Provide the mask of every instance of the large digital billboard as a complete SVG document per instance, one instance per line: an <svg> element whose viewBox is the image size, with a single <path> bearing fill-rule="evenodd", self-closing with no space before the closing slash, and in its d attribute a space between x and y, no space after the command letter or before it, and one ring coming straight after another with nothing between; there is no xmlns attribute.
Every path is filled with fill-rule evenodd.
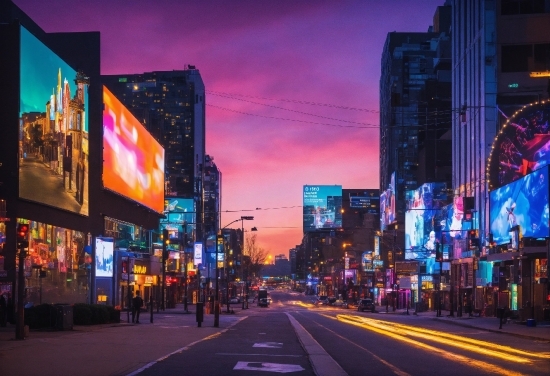
<svg viewBox="0 0 550 376"><path fill-rule="evenodd" d="M490 192L490 230L493 236L493 241L497 244L511 243L513 236L512 232L519 226L519 232L522 237L543 238L549 237L548 175L548 165L518 180Z"/></svg>
<svg viewBox="0 0 550 376"><path fill-rule="evenodd" d="M303 232L309 232L324 229L334 229L342 227L342 185L336 185L330 186L326 185L305 185L303 188Z"/></svg>
<svg viewBox="0 0 550 376"><path fill-rule="evenodd" d="M88 79L82 72L78 73L27 30L21 26L20 51L20 70L19 148L19 197L83 215L88 215L88 157L89 153L88 138Z"/></svg>
<svg viewBox="0 0 550 376"><path fill-rule="evenodd" d="M405 214L405 259L410 260L430 258L435 256L436 243L440 242L442 233L444 229L448 214L446 210L451 199L447 192L445 183L425 183L417 189L405 192L407 208Z"/></svg>
<svg viewBox="0 0 550 376"><path fill-rule="evenodd" d="M396 181L396 174L394 171L391 176L390 184L388 186L380 195L380 226L382 231L386 229L386 227L396 222Z"/></svg>
<svg viewBox="0 0 550 376"><path fill-rule="evenodd" d="M130 112L107 88L103 86L103 99L104 103L103 118L103 181L104 187L129 198L157 212L162 213L164 208L164 149L148 132Z"/></svg>
<svg viewBox="0 0 550 376"><path fill-rule="evenodd" d="M488 178L490 189L501 187L549 164L550 158L550 103L539 102L527 105L511 115L497 135L493 144L491 155L488 162Z"/></svg>

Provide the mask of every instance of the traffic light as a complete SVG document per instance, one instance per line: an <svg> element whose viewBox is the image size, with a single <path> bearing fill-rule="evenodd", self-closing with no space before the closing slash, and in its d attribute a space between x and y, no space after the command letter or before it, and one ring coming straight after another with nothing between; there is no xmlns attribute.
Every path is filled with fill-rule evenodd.
<svg viewBox="0 0 550 376"><path fill-rule="evenodd" d="M169 235L169 233L167 229L163 229L162 237L163 247L163 261L164 263L167 258L168 260L168 255L167 246L170 242Z"/></svg>
<svg viewBox="0 0 550 376"><path fill-rule="evenodd" d="M29 244L28 241L28 237L29 225L27 224L19 223L17 227L17 247L20 248L27 248Z"/></svg>

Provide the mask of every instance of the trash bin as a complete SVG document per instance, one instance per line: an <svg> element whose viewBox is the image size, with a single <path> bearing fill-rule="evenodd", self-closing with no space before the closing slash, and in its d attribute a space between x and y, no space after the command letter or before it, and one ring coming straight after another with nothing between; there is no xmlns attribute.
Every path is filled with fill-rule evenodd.
<svg viewBox="0 0 550 376"><path fill-rule="evenodd" d="M527 319L526 322L527 326L530 327L535 327L536 325L536 321L533 319Z"/></svg>
<svg viewBox="0 0 550 376"><path fill-rule="evenodd" d="M68 304L54 304L56 315L55 325L55 329L60 330L73 330L73 306Z"/></svg>

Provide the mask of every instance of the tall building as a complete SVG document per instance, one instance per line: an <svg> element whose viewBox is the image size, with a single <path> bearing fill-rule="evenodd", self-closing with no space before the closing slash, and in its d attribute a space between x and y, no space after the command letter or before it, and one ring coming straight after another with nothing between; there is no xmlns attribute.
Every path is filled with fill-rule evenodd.
<svg viewBox="0 0 550 376"><path fill-rule="evenodd" d="M165 150L165 191L167 196L195 198L197 205L197 218L202 218L203 206L202 199L205 168L205 87L199 71L195 66L189 65L183 70L146 72L141 74L102 75L102 83L118 98L161 144ZM203 238L204 230L198 225L197 238Z"/></svg>
<svg viewBox="0 0 550 376"><path fill-rule="evenodd" d="M545 149L547 144L550 107L548 103L550 87L550 4L543 0L518 1L472 0L453 0L452 7L453 52L452 56L453 108L459 112L452 118L453 158L453 188L457 196L473 198L474 228L479 230L482 251L474 255L454 250L455 263L453 271L455 285L474 301L473 306L478 310L490 301L488 314L494 314L494 307L504 305L518 313L521 319L541 317L548 289L548 252L546 244L537 247L537 239L549 240L548 233L533 237L538 221L527 220L538 208L548 207L548 196L534 205L525 194L528 203L517 209L527 210L516 217L523 221L518 228L524 240L518 245L509 241L512 227L508 228L508 220L499 221L495 216L499 210L513 211L521 191L501 202L493 194L498 188L516 181L528 186L527 174L549 164ZM460 273L471 276L475 260L479 262L475 278L466 278L472 282L465 284L457 278ZM502 292L510 297L497 303L492 298L496 292ZM457 298L455 304L462 304Z"/></svg>
<svg viewBox="0 0 550 376"><path fill-rule="evenodd" d="M451 143L449 135L451 117L450 34L449 36L451 7L446 5L438 7L435 13L433 23L428 32L392 32L388 34L383 51L381 63L380 94L380 187L382 192L390 185L392 174L396 172L395 185L397 200L397 221L403 224L403 216L405 191L412 190L426 182L451 182Z"/></svg>

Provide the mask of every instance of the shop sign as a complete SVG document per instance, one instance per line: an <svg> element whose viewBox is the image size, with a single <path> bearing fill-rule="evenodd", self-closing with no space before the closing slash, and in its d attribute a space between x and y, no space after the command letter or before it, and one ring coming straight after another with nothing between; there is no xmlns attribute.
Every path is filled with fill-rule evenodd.
<svg viewBox="0 0 550 376"><path fill-rule="evenodd" d="M145 285L152 285L154 281L153 276L145 276Z"/></svg>
<svg viewBox="0 0 550 376"><path fill-rule="evenodd" d="M144 265L134 265L134 266L133 270L134 274L147 274L147 267Z"/></svg>
<svg viewBox="0 0 550 376"><path fill-rule="evenodd" d="M429 275L422 275L421 277L421 281L424 282L432 282L433 280L433 276Z"/></svg>
<svg viewBox="0 0 550 376"><path fill-rule="evenodd" d="M417 272L419 265L418 261L406 261L404 262L397 262L395 263L396 273L399 274L414 274Z"/></svg>
<svg viewBox="0 0 550 376"><path fill-rule="evenodd" d="M330 276L325 276L324 279L326 281L331 281L332 279L332 277Z"/></svg>

